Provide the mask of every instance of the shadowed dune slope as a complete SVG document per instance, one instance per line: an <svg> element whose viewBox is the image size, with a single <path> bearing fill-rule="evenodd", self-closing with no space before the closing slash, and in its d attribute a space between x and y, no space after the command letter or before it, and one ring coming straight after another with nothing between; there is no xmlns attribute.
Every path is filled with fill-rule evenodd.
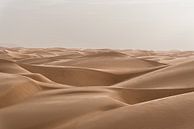
<svg viewBox="0 0 194 129"><path fill-rule="evenodd" d="M57 82L57 83L66 84L77 86L95 86L99 85L100 86L107 85L111 85L118 82L122 80L122 78L117 78L117 76L113 74L105 72L89 69L80 68L72 67L54 67L44 66L20 65L24 68L30 71L35 73L39 73L45 76L51 80Z"/></svg>
<svg viewBox="0 0 194 129"><path fill-rule="evenodd" d="M156 99L158 99L170 96L192 92L194 91L194 88L183 88L177 89L179 88L173 89L175 88L167 89L151 89L147 88L143 89L142 88L136 89L138 88L134 89L117 88L112 88L113 91L115 91L112 95L112 97L120 101L124 102L128 104L135 104L144 102L149 101Z"/></svg>
<svg viewBox="0 0 194 129"><path fill-rule="evenodd" d="M25 76L34 80L41 82L49 83L53 83L54 82L50 80L41 74L35 73L22 73L24 74L19 74Z"/></svg>
<svg viewBox="0 0 194 129"><path fill-rule="evenodd" d="M28 71L23 68L19 66L14 62L9 60L1 59L0 60L0 72L7 73L16 73L14 74L23 73L30 73Z"/></svg>

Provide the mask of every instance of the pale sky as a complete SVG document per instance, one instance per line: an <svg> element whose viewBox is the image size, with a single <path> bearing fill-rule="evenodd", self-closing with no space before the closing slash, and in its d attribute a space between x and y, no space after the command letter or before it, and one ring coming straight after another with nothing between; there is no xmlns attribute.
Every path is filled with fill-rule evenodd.
<svg viewBox="0 0 194 129"><path fill-rule="evenodd" d="M172 49L187 50L194 50L194 0L0 0L0 46L19 47L49 47L94 48L132 49L143 49L166 50Z"/></svg>

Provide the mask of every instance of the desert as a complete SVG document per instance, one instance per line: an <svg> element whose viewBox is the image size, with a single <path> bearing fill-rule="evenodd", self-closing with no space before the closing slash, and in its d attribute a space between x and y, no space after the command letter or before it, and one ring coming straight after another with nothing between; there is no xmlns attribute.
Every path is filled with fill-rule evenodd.
<svg viewBox="0 0 194 129"><path fill-rule="evenodd" d="M146 50L94 49L46 48L7 48L1 47L0 53L0 129L194 129L194 81L193 77L194 73L194 51L150 51Z"/></svg>

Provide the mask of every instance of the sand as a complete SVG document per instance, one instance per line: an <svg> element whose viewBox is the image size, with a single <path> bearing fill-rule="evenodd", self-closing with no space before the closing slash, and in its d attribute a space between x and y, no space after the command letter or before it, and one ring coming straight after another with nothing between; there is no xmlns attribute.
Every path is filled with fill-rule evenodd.
<svg viewBox="0 0 194 129"><path fill-rule="evenodd" d="M0 129L194 129L194 52L190 51L156 51L134 50L89 49L42 48L6 48L0 47Z"/></svg>

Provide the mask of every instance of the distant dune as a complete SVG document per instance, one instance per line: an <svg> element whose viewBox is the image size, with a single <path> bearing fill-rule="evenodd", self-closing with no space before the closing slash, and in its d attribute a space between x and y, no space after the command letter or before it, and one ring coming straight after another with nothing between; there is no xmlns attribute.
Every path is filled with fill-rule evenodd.
<svg viewBox="0 0 194 129"><path fill-rule="evenodd" d="M194 52L190 51L156 51L134 50L89 49L44 48L6 48L0 47L0 129L194 129Z"/></svg>

